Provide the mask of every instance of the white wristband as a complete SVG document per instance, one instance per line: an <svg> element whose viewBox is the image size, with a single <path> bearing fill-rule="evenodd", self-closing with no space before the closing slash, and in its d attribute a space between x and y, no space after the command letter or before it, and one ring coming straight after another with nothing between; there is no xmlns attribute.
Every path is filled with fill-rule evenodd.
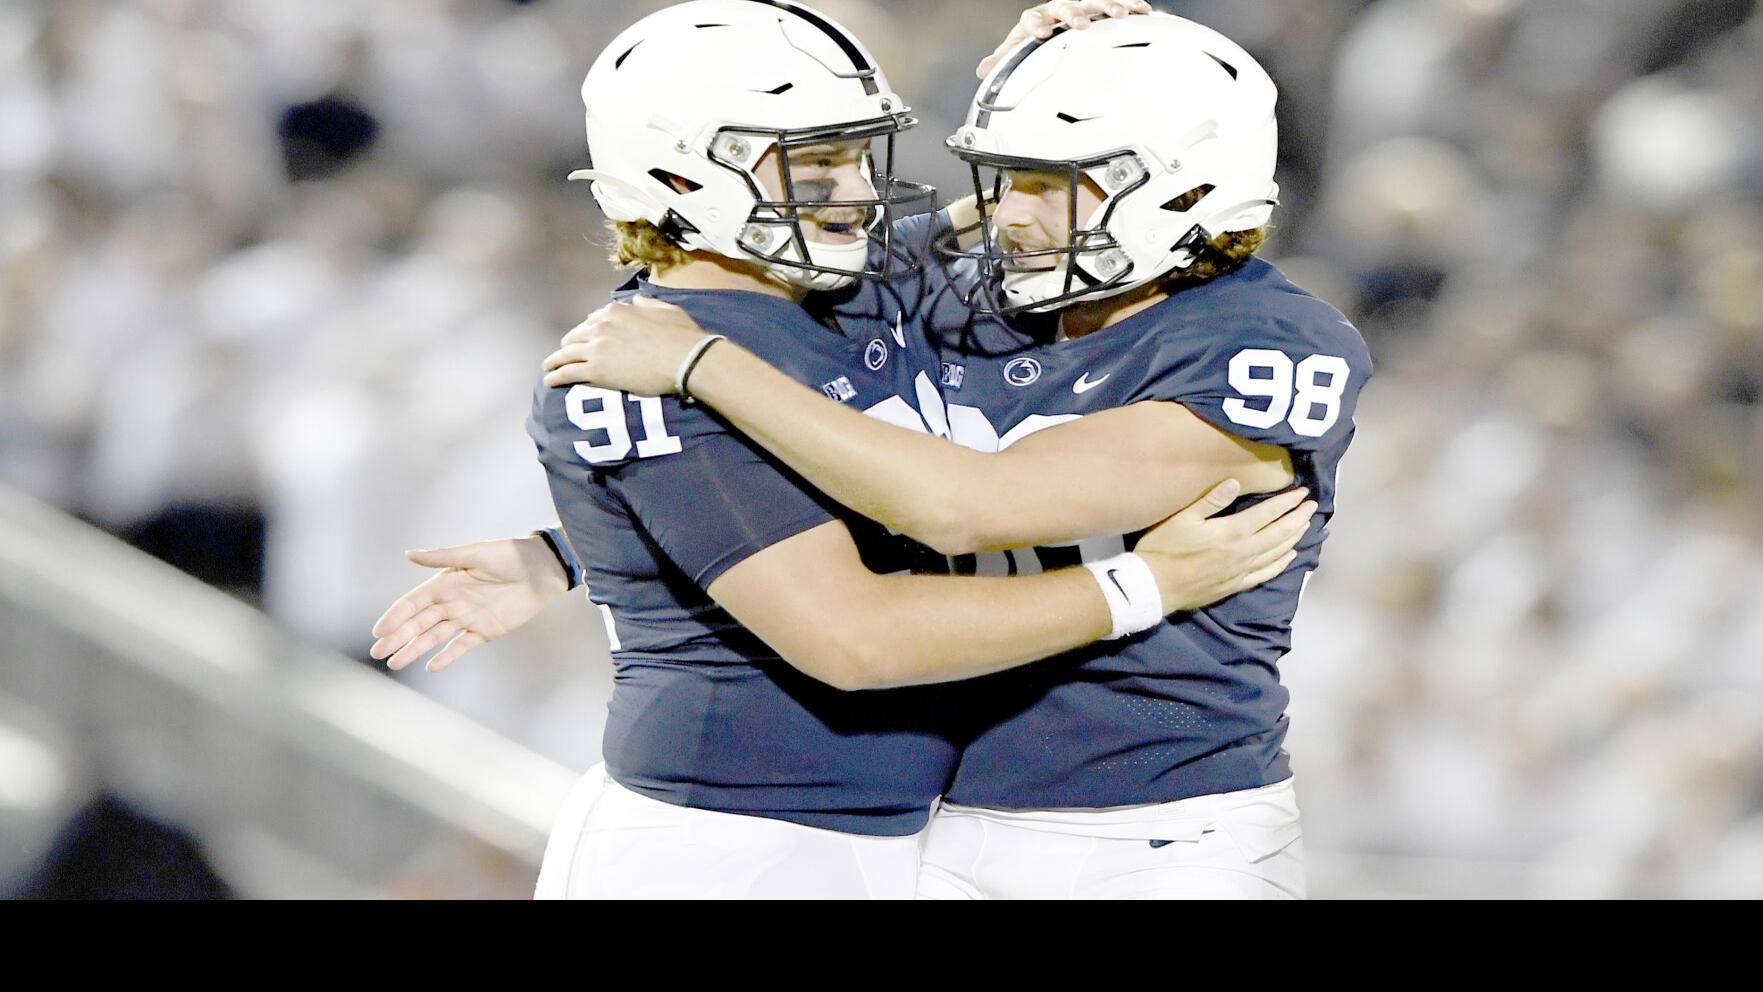
<svg viewBox="0 0 1763 992"><path fill-rule="evenodd" d="M1116 639L1154 627L1165 617L1160 591L1155 577L1146 561L1136 554L1124 553L1104 560L1085 564L1095 577L1108 605L1112 621L1112 630L1106 639Z"/></svg>
<svg viewBox="0 0 1763 992"><path fill-rule="evenodd" d="M674 390L684 405L690 405L695 402L686 389L687 380L698 362L711 345L720 340L726 340L725 335L711 334L698 341L686 355L677 369L674 384Z"/></svg>

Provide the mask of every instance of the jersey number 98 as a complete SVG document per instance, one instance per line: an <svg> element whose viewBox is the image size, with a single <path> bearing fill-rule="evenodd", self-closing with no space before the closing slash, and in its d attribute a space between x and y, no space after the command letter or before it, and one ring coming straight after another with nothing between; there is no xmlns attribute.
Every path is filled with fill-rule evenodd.
<svg viewBox="0 0 1763 992"><path fill-rule="evenodd" d="M1299 436L1320 437L1338 421L1350 367L1344 359L1330 355L1311 355L1294 366L1290 357L1281 351L1268 349L1244 349L1230 360L1228 372L1230 384L1241 396L1266 400L1265 406L1253 406L1242 398L1227 398L1221 408L1233 422L1257 429L1272 428L1283 420Z"/></svg>

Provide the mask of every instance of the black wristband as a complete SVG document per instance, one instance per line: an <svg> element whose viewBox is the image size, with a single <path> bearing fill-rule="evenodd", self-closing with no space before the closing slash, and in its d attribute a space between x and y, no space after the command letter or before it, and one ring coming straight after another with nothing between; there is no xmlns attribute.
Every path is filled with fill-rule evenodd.
<svg viewBox="0 0 1763 992"><path fill-rule="evenodd" d="M552 527L533 532L542 539L557 561L565 577L568 589L572 590L580 585L582 580L578 569L574 564L571 557L559 543L560 534L554 534Z"/></svg>
<svg viewBox="0 0 1763 992"><path fill-rule="evenodd" d="M683 405L693 405L695 401L688 391L687 383L691 374L703 356L716 341L726 340L725 335L713 334L706 337L697 344L682 363L676 375L675 386Z"/></svg>

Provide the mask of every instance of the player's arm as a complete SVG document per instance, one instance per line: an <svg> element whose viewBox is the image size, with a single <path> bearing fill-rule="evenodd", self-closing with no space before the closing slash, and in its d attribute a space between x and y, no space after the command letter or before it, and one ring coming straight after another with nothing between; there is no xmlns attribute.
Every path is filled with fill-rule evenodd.
<svg viewBox="0 0 1763 992"><path fill-rule="evenodd" d="M863 564L847 528L833 520L755 552L709 584L708 594L792 665L813 677L844 690L880 689L966 679L1005 670L1106 638L1114 628L1114 616L1096 573L1079 566L1031 576L984 578L964 576L875 575ZM1163 613L1195 608L1261 583L1285 570L1315 508L1300 493L1284 494L1237 515L1207 519L1232 501L1238 488L1223 485L1145 536L1135 552L1149 565Z"/></svg>
<svg viewBox="0 0 1763 992"><path fill-rule="evenodd" d="M985 550L1050 543L1101 533L1131 533L1167 514L1169 503L1190 501L1220 478L1240 478L1246 492L1263 493L1287 488L1295 479L1291 459L1283 448L1245 440L1211 425L1177 402L1154 400L1098 412L1029 436L987 460L965 460L954 484L964 487L954 501L959 517L946 510L932 518L944 543ZM979 512L976 496L996 501L992 512ZM918 492L913 501L932 499L933 493Z"/></svg>
<svg viewBox="0 0 1763 992"><path fill-rule="evenodd" d="M1145 629L1172 611L1197 607L1261 582L1285 567L1315 508L1297 492L1227 517L1208 519L1237 496L1234 481L1140 539L1138 554L1068 571L1003 579L875 574L864 564L849 532L833 515L828 500L713 418L669 403L670 427L683 443L676 451L617 464L604 477L608 495L620 501L650 544L789 663L828 684L847 689L887 687L974 677L1068 650L1113 632ZM567 498L569 480L553 471L553 496ZM1110 585L1102 586L1096 571L1107 572Z"/></svg>
<svg viewBox="0 0 1763 992"><path fill-rule="evenodd" d="M805 672L844 688L873 688L972 677L1084 644L1108 632L1108 610L1094 611L1100 590L1087 570L1075 569L1011 581L966 578L876 576L863 567L842 524L828 523L774 545L736 565L711 584L709 591L730 612ZM443 570L396 600L375 624L371 655L398 671L444 643L425 668L436 673L476 647L514 631L571 587L572 553L533 536L406 553L413 563ZM1313 510L1296 490L1232 517L1210 516L1230 503L1239 490L1233 479L1145 535L1136 550L1152 567L1167 612L1198 608L1263 582L1283 569ZM829 617L850 617L830 636L823 621Z"/></svg>
<svg viewBox="0 0 1763 992"><path fill-rule="evenodd" d="M947 217L947 227L957 231L967 231L977 228L980 222L977 197L971 194L950 204L944 209ZM987 199L988 204L995 202L988 192Z"/></svg>
<svg viewBox="0 0 1763 992"><path fill-rule="evenodd" d="M1059 543L1105 533L1140 531L1196 498L1220 478L1238 478L1247 493L1281 489L1293 479L1289 456L1276 446L1246 442L1213 427L1174 402L1154 401L1099 413L1035 434L997 454L977 452L933 436L901 429L863 415L797 383L732 342L721 341L704 351L689 375L689 391L836 501L947 554ZM671 393L680 364L704 336L685 311L656 301L605 308L569 333L562 348L546 360L549 385L588 381L637 393Z"/></svg>
<svg viewBox="0 0 1763 992"><path fill-rule="evenodd" d="M1099 534L1129 533L1144 529L1193 500L1221 478L1238 478L1249 493L1284 489L1293 479L1290 458L1278 447L1247 442L1218 430L1175 402L1153 401L1101 412L1033 434L997 454L977 452L940 438L893 427L798 385L751 354L719 342L691 377L690 391L832 498L947 555L1067 542Z"/></svg>
<svg viewBox="0 0 1763 992"><path fill-rule="evenodd" d="M944 207L935 215L913 215L894 222L894 244L905 246L906 256L921 264L928 261L935 249L935 244L949 229L958 232L957 244L966 249L980 238L980 216L975 195L969 195ZM995 204L995 198L988 191L987 204Z"/></svg>

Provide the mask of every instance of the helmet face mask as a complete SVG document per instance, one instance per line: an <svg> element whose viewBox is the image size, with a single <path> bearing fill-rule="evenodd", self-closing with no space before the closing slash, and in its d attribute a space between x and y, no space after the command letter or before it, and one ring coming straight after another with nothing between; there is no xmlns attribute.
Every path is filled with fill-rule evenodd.
<svg viewBox="0 0 1763 992"><path fill-rule="evenodd" d="M911 264L891 244L892 223L903 212L928 203L935 197L935 188L894 177L895 136L918 122L901 114L845 124L792 130L730 125L719 130L706 155L712 163L737 172L747 184L754 202L738 239L739 250L769 268L776 267L788 282L812 289L836 289L856 278L885 279ZM855 199L835 199L836 180L801 178L796 152L827 145L846 146L861 143L857 162L872 196ZM850 225L855 240L847 243L831 243L810 238L804 222L820 226L825 215L856 210L859 218ZM769 192L754 170L767 152L774 150L780 193ZM883 146L882 167L877 170L872 143L879 139ZM871 256L870 242L879 242L880 251ZM797 270L803 275L791 277L787 270Z"/></svg>
<svg viewBox="0 0 1763 992"><path fill-rule="evenodd" d="M963 301L978 313L994 315L1052 311L1082 300L1104 296L1132 282L1136 264L1108 227L1123 198L1145 185L1150 175L1132 150L1116 150L1079 160L1052 161L968 150L950 143L956 155L969 165L977 205L980 242L972 249L961 249L959 240L974 229L943 231L935 246L938 255L947 260L968 260L976 264L982 279L967 291ZM1063 177L1065 185L1064 245L1029 249L1006 246L997 221L997 208L1010 188L1007 173L1018 171L1044 172ZM1102 191L1099 203L1079 225L1080 189L1088 178ZM1053 266L1023 265L1028 260L1055 259Z"/></svg>

